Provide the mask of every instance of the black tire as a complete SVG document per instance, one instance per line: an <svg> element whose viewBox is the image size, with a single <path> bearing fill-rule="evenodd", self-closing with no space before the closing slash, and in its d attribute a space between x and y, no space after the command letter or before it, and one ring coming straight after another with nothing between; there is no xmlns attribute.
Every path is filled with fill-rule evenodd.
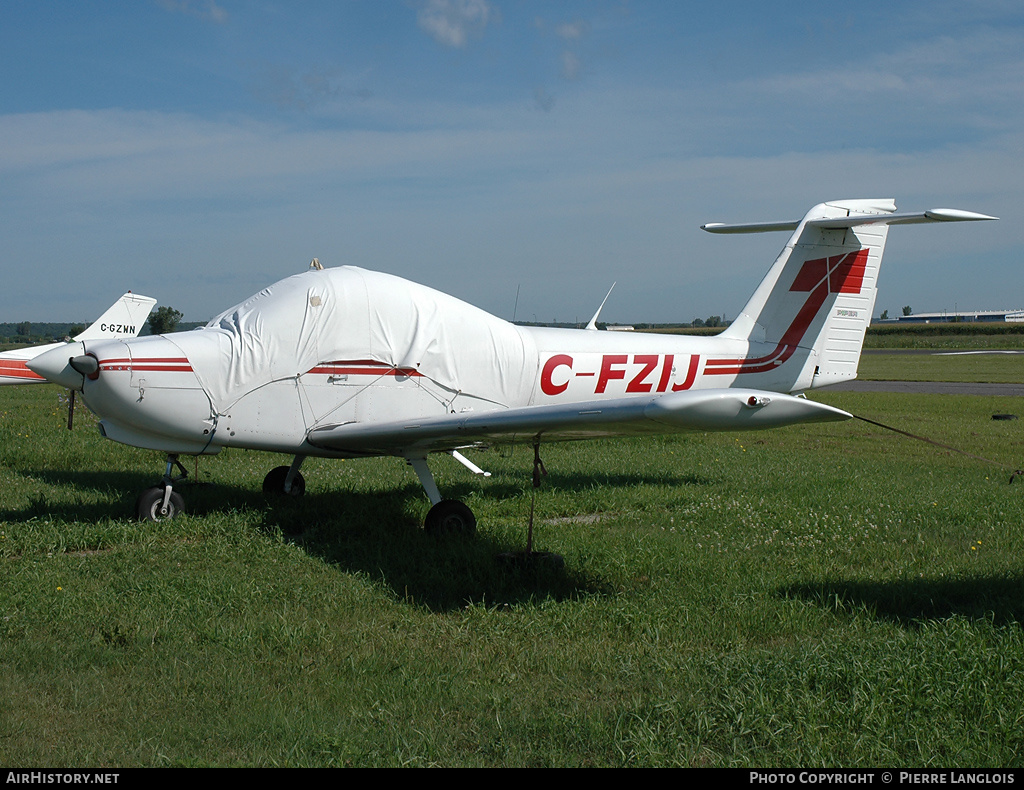
<svg viewBox="0 0 1024 790"><path fill-rule="evenodd" d="M166 513L161 513L165 490L164 486L155 486L141 492L136 503L136 516L141 521L161 522L172 519L184 511L184 502L182 496L177 491L172 491L169 499Z"/></svg>
<svg viewBox="0 0 1024 790"><path fill-rule="evenodd" d="M285 497L284 485L289 471L289 466L280 466L271 470L265 477L263 484L263 493L269 497ZM301 497L305 491L304 479L300 473L296 473L293 480L291 490L288 495L292 497Z"/></svg>
<svg viewBox="0 0 1024 790"><path fill-rule="evenodd" d="M460 501L456 500L443 500L431 508L425 519L424 526L427 533L438 537L453 536L472 537L476 530L476 519L470 508Z"/></svg>

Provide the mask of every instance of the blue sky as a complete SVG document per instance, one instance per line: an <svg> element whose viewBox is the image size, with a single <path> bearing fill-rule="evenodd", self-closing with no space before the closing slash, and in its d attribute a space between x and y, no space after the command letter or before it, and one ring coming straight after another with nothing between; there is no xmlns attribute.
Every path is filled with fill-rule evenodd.
<svg viewBox="0 0 1024 790"><path fill-rule="evenodd" d="M326 266L352 264L398 274L454 294L503 317L528 320L588 320L613 281L618 284L601 317L611 321L686 321L715 314L735 316L785 241L784 234L716 238L698 230L707 221L794 220L815 203L838 198L893 197L904 211L953 206L1001 216L1001 222L895 228L890 235L876 311L1024 308L1019 211L1024 205L1024 9L1010 1L818 3L471 0L99 0L89 3L0 0L0 219L2 223L0 321L90 320L126 289L150 295L199 322L279 279L305 269L314 255Z"/></svg>

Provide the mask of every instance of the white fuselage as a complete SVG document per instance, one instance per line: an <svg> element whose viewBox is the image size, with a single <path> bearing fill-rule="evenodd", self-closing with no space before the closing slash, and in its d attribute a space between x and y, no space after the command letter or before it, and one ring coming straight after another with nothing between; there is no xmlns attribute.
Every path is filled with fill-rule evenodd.
<svg viewBox="0 0 1024 790"><path fill-rule="evenodd" d="M677 335L518 327L508 326L520 335L524 350L523 369L528 378L518 399L502 403L467 379L458 390L438 380L429 368L400 367L356 354L347 359L324 360L305 370L294 370L244 391L229 403L216 404L199 372L215 361L220 350L215 337L203 330L169 335L88 344L84 349L99 360L99 375L83 384L83 397L89 408L102 418L101 429L108 438L137 446L182 453L214 453L224 446L313 455L340 455L311 446L305 439L311 430L328 424L392 422L524 406L588 401L732 386L741 378L757 379L759 389L772 390L768 375L708 371L708 360L741 358L749 353L747 342Z"/></svg>

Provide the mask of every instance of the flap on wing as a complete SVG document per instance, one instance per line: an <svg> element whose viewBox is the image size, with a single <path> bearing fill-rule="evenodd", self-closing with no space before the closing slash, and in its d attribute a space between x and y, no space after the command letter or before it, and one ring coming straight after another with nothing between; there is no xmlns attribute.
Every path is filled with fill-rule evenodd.
<svg viewBox="0 0 1024 790"><path fill-rule="evenodd" d="M848 413L836 408L795 396L749 389L710 389L665 394L651 397L636 397L465 413L401 422L379 423L351 423L320 427L309 432L307 439L311 445L335 451L363 454L402 454L411 451L437 451L484 444L531 443L538 438L544 441L560 441L592 438L694 431L753 430L809 422L835 421L851 418Z"/></svg>

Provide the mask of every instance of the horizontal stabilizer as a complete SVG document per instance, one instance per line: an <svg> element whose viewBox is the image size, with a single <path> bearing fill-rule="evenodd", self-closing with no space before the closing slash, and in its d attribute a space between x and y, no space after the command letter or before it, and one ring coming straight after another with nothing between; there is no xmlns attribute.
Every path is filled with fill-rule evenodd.
<svg viewBox="0 0 1024 790"><path fill-rule="evenodd" d="M895 213L882 216L874 215L852 215L846 218L836 218L809 220L807 224L825 229L842 229L871 224L899 225L918 224L936 222L946 222L992 220L998 219L997 217L956 209L934 209L918 213Z"/></svg>
<svg viewBox="0 0 1024 790"><path fill-rule="evenodd" d="M937 208L918 213L860 214L852 214L846 217L807 219L806 225L826 229L842 229L871 224L899 225L944 222L994 220L999 218L979 213L956 209ZM781 231L795 231L799 225L799 221L736 224L710 223L700 226L707 232L719 234L736 234Z"/></svg>
<svg viewBox="0 0 1024 790"><path fill-rule="evenodd" d="M799 224L798 220L788 222L768 222L739 224L709 223L702 225L701 229L711 233L722 234L731 234L754 233L781 231L795 231Z"/></svg>

